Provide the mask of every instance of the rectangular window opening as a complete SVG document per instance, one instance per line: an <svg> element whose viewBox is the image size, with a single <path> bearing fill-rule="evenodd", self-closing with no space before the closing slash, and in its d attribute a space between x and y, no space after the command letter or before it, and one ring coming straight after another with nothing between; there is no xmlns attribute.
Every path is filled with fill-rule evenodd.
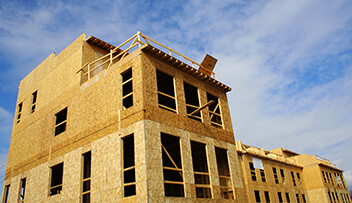
<svg viewBox="0 0 352 203"><path fill-rule="evenodd" d="M299 194L296 194L296 197L297 203L300 203L300 198Z"/></svg>
<svg viewBox="0 0 352 203"><path fill-rule="evenodd" d="M256 190L254 191L255 195L255 199L256 203L261 203L260 192Z"/></svg>
<svg viewBox="0 0 352 203"><path fill-rule="evenodd" d="M327 183L326 176L325 177L325 173L326 172L322 171L323 179L324 177L324 182Z"/></svg>
<svg viewBox="0 0 352 203"><path fill-rule="evenodd" d="M279 182L277 170L275 167L272 167L273 175L274 175L274 179L276 184L279 184Z"/></svg>
<svg viewBox="0 0 352 203"><path fill-rule="evenodd" d="M174 78L158 70L156 70L157 76L157 83L158 99L159 107L166 110L170 111L174 113L177 113L176 102L175 90L174 85Z"/></svg>
<svg viewBox="0 0 352 203"><path fill-rule="evenodd" d="M301 178L300 173L296 172L298 173L296 173L299 186L302 186Z"/></svg>
<svg viewBox="0 0 352 203"><path fill-rule="evenodd" d="M165 196L184 197L184 180L183 175L181 155L180 146L180 138L170 135L163 133L161 133L162 154L163 170L164 184L164 188Z"/></svg>
<svg viewBox="0 0 352 203"><path fill-rule="evenodd" d="M227 151L228 150L216 147L215 148L216 158L219 176L220 187L221 193L222 198L227 199L234 199L234 192L233 192L231 176L229 166Z"/></svg>
<svg viewBox="0 0 352 203"><path fill-rule="evenodd" d="M308 202L306 200L305 194L302 194L302 199L304 203Z"/></svg>
<svg viewBox="0 0 352 203"><path fill-rule="evenodd" d="M290 203L290 197L289 193L285 193L287 203Z"/></svg>
<svg viewBox="0 0 352 203"><path fill-rule="evenodd" d="M262 169L260 169L260 173L262 181L262 182L266 182L265 171Z"/></svg>
<svg viewBox="0 0 352 203"><path fill-rule="evenodd" d="M210 105L209 104L208 110L209 108L209 115L211 124L216 127L223 128L222 121L221 112L220 107L219 98L216 97L208 93L207 94L207 101L214 101L214 103Z"/></svg>
<svg viewBox="0 0 352 203"><path fill-rule="evenodd" d="M291 171L291 174L293 186L296 186L296 182L294 172Z"/></svg>
<svg viewBox="0 0 352 203"><path fill-rule="evenodd" d="M283 203L283 199L282 194L281 192L278 192L278 195L279 203Z"/></svg>
<svg viewBox="0 0 352 203"><path fill-rule="evenodd" d="M124 197L127 197L136 195L136 188L135 167L135 155L134 138L134 134L129 135L129 136L122 138L123 150L123 163L124 193Z"/></svg>
<svg viewBox="0 0 352 203"><path fill-rule="evenodd" d="M60 194L62 190L63 176L63 163L61 163L51 167L51 181L49 191L49 196L54 196L52 195Z"/></svg>
<svg viewBox="0 0 352 203"><path fill-rule="evenodd" d="M265 198L267 203L271 202L270 201L270 196L268 191L264 191Z"/></svg>
<svg viewBox="0 0 352 203"><path fill-rule="evenodd" d="M212 198L210 180L208 167L206 149L206 145L202 143L194 142L196 141L191 141L192 160L193 164L195 183L196 190L196 194L197 198Z"/></svg>
<svg viewBox="0 0 352 203"><path fill-rule="evenodd" d="M280 173L282 182L285 186L286 183L284 171L283 169L280 169Z"/></svg>
<svg viewBox="0 0 352 203"><path fill-rule="evenodd" d="M26 178L22 178L24 179L21 179L20 184L19 199L19 201L20 203L24 202L25 194L26 182Z"/></svg>
<svg viewBox="0 0 352 203"><path fill-rule="evenodd" d="M256 172L254 166L252 162L249 162L250 173L251 175L252 181L257 181L256 174Z"/></svg>
<svg viewBox="0 0 352 203"><path fill-rule="evenodd" d="M60 134L66 131L67 117L67 106L66 108L62 110L58 113L54 116L56 116L55 131L55 136Z"/></svg>
<svg viewBox="0 0 352 203"><path fill-rule="evenodd" d="M127 109L133 106L133 88L132 73L132 69L130 69L120 75L122 75L122 102L124 109Z"/></svg>
<svg viewBox="0 0 352 203"><path fill-rule="evenodd" d="M331 183L334 187L334 181L332 177L331 173L329 173L330 181L331 179Z"/></svg>
<svg viewBox="0 0 352 203"><path fill-rule="evenodd" d="M37 96L37 91L36 91L32 93L32 98L31 109L31 113L34 113L36 108Z"/></svg>
<svg viewBox="0 0 352 203"><path fill-rule="evenodd" d="M199 109L200 105L198 93L198 89L195 87L189 84L184 82L184 88L186 105L187 115L189 118L202 122L201 111L198 112L193 114L192 113Z"/></svg>
<svg viewBox="0 0 352 203"><path fill-rule="evenodd" d="M82 162L83 160L82 169L82 191L81 195L82 203L90 203L91 182L91 153L90 151L85 153L82 156Z"/></svg>
<svg viewBox="0 0 352 203"><path fill-rule="evenodd" d="M3 197L3 201L2 202L4 203L8 203L8 200L10 188L10 184L6 185L4 189L6 190L3 192L4 196Z"/></svg>
<svg viewBox="0 0 352 203"><path fill-rule="evenodd" d="M20 122L22 110L23 103L22 101L19 105L18 103L17 112L17 123L19 123Z"/></svg>

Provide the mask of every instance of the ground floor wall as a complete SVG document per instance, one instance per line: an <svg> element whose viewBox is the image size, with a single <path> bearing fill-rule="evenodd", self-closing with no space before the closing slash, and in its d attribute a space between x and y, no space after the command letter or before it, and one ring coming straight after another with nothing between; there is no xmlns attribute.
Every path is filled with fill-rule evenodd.
<svg viewBox="0 0 352 203"><path fill-rule="evenodd" d="M35 167L9 179L4 182L4 187L9 186L8 202L18 202L21 189L20 181L26 177L25 197L24 198L25 202L80 202L82 197L82 175L83 171L82 167L82 154L91 152L91 169L90 186L89 190L91 202L178 202L182 201L191 202L247 202L247 197L243 183L235 145L186 131L148 120L142 120L124 128L119 130L106 136L71 151L61 156L51 159L50 156L47 162ZM162 152L161 139L161 133L165 133L179 138L180 144L184 190L184 197L166 197L164 185ZM208 199L202 199L196 198L196 192L190 141L194 141L205 144L209 171L210 186L212 197ZM135 171L135 195L124 198L124 188L123 171L124 173L122 140L133 133L134 141ZM234 194L234 199L226 200L222 198L220 190L219 174L216 162L215 147L221 148L227 150L228 161L231 174L231 181ZM51 177L51 167L63 162L63 168L62 189L60 194L50 196L49 192Z"/></svg>

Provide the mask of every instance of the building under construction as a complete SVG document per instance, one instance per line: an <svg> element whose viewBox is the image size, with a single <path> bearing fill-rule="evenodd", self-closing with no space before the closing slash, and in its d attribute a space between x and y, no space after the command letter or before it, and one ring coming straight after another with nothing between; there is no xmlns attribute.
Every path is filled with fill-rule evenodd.
<svg viewBox="0 0 352 203"><path fill-rule="evenodd" d="M226 93L232 89L214 78L213 69L217 60L207 54L202 63L198 63L175 51L145 36L139 32L119 46L114 46L92 36L87 37L84 33L58 55L53 53L21 81L19 91L2 197L2 202L154 202L328 202L351 202L341 170L327 161L310 155L301 155L287 150L279 149L267 151L235 142Z"/></svg>

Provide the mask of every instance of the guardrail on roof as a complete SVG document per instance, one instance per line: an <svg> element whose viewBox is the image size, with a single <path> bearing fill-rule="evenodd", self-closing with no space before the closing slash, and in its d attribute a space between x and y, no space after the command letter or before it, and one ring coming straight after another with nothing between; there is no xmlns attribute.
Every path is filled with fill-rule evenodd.
<svg viewBox="0 0 352 203"><path fill-rule="evenodd" d="M77 72L81 72L81 84L87 81L96 75L103 70L108 68L115 63L121 60L126 56L133 50L142 46L147 45L153 46L157 45L164 49L168 50L169 55L175 54L185 59L192 64L192 67L195 68L195 66L202 67L202 65L189 58L174 50L144 35L139 31L137 33L127 40L118 46L113 49L107 54L91 62L84 64ZM129 43L131 42L127 48L123 49L122 48ZM213 78L215 73L212 72Z"/></svg>

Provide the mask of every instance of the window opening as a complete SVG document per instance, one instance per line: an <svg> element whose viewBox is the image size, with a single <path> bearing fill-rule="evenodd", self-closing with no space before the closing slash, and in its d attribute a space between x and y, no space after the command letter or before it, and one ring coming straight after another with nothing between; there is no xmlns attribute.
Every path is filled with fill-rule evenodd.
<svg viewBox="0 0 352 203"><path fill-rule="evenodd" d="M83 203L89 203L90 201L91 183L91 153L90 151L85 153L82 156L83 165L82 172L82 194L81 192L82 197L81 198Z"/></svg>
<svg viewBox="0 0 352 203"><path fill-rule="evenodd" d="M300 173L297 172L296 174L297 176L299 186L302 186L301 177L300 178Z"/></svg>
<svg viewBox="0 0 352 203"><path fill-rule="evenodd" d="M22 101L19 105L18 103L17 117L17 123L21 122L20 121L22 109L23 103Z"/></svg>
<svg viewBox="0 0 352 203"><path fill-rule="evenodd" d="M198 90L197 88L191 85L184 82L184 88L186 105L187 115L190 118L202 122L201 111L196 112L200 107L199 99Z"/></svg>
<svg viewBox="0 0 352 203"><path fill-rule="evenodd" d="M124 197L126 197L136 195L136 188L135 167L135 163L134 134L129 135L129 136L122 138L123 144L123 168L124 188Z"/></svg>
<svg viewBox="0 0 352 203"><path fill-rule="evenodd" d="M255 197L256 203L260 203L261 202L260 193L259 191L255 190L254 193L255 193Z"/></svg>
<svg viewBox="0 0 352 203"><path fill-rule="evenodd" d="M262 182L266 182L265 171L262 169L260 169L260 171Z"/></svg>
<svg viewBox="0 0 352 203"><path fill-rule="evenodd" d="M191 141L191 145L192 157L194 173L196 192L197 199L198 198L212 198L210 182L208 167L207 161L206 146L205 144L200 143L193 141Z"/></svg>
<svg viewBox="0 0 352 203"><path fill-rule="evenodd" d="M300 198L299 194L296 194L296 197L297 203L300 203Z"/></svg>
<svg viewBox="0 0 352 203"><path fill-rule="evenodd" d="M55 136L60 134L64 132L65 130L66 132L67 115L67 107L55 115L56 116L55 131Z"/></svg>
<svg viewBox="0 0 352 203"><path fill-rule="evenodd" d="M287 203L290 203L290 197L289 193L285 193Z"/></svg>
<svg viewBox="0 0 352 203"><path fill-rule="evenodd" d="M283 199L282 194L281 192L278 192L278 198L280 203L283 203Z"/></svg>
<svg viewBox="0 0 352 203"><path fill-rule="evenodd" d="M234 194L232 186L231 176L229 168L228 158L227 154L227 150L221 148L215 147L215 149L217 164L218 169L220 186L221 194L222 198L227 199L234 199Z"/></svg>
<svg viewBox="0 0 352 203"><path fill-rule="evenodd" d="M58 194L60 194L62 190L63 172L63 163L61 163L51 167L51 182L49 190L49 195L52 196Z"/></svg>
<svg viewBox="0 0 352 203"><path fill-rule="evenodd" d="M174 84L174 79L173 77L166 74L157 70L157 83L158 95L158 99L159 107L166 110L176 113L177 113L176 106L176 102Z"/></svg>
<svg viewBox="0 0 352 203"><path fill-rule="evenodd" d="M334 186L334 181L330 172L329 175L332 185Z"/></svg>
<svg viewBox="0 0 352 203"><path fill-rule="evenodd" d="M344 188L346 188L346 185L342 174L340 174L340 176L341 182Z"/></svg>
<svg viewBox="0 0 352 203"><path fill-rule="evenodd" d="M304 203L306 203L307 202L305 196L305 194L302 194L302 199Z"/></svg>
<svg viewBox="0 0 352 203"><path fill-rule="evenodd" d="M330 178L328 172L324 172L326 173L326 175L329 185L331 183L330 180Z"/></svg>
<svg viewBox="0 0 352 203"><path fill-rule="evenodd" d="M9 184L5 186L5 190L3 199L3 203L8 203L8 199L10 187L10 184Z"/></svg>
<svg viewBox="0 0 352 203"><path fill-rule="evenodd" d="M24 179L21 179L20 184L19 199L19 203L25 202L24 201L25 194L26 182L26 178L22 178Z"/></svg>
<svg viewBox="0 0 352 203"><path fill-rule="evenodd" d="M264 191L265 198L267 203L271 202L270 201L270 196L268 191Z"/></svg>
<svg viewBox="0 0 352 203"><path fill-rule="evenodd" d="M274 178L276 184L279 184L278 174L277 173L277 169L274 167L272 167Z"/></svg>
<svg viewBox="0 0 352 203"><path fill-rule="evenodd" d="M256 174L254 166L252 162L249 162L250 173L251 175L252 181L257 181Z"/></svg>
<svg viewBox="0 0 352 203"><path fill-rule="evenodd" d="M182 166L181 156L180 149L180 138L170 135L163 133L161 133L162 154L163 168L164 184L165 196L184 197L184 184Z"/></svg>
<svg viewBox="0 0 352 203"><path fill-rule="evenodd" d="M208 102L213 101L215 102L208 106L209 110L210 121L212 125L217 127L222 128L222 122L220 106L219 99L216 97L208 93L207 94L207 100Z"/></svg>
<svg viewBox="0 0 352 203"><path fill-rule="evenodd" d="M337 202L340 202L339 199L338 195L335 191L334 195L335 194Z"/></svg>
<svg viewBox="0 0 352 203"><path fill-rule="evenodd" d="M280 173L283 185L284 184L286 184L284 170L282 169L280 169Z"/></svg>
<svg viewBox="0 0 352 203"><path fill-rule="evenodd" d="M295 173L291 171L291 174L293 186L296 186L296 182L294 174Z"/></svg>
<svg viewBox="0 0 352 203"><path fill-rule="evenodd" d="M322 171L323 179L324 177L324 182L327 183L326 176L325 177L325 173L326 172Z"/></svg>
<svg viewBox="0 0 352 203"><path fill-rule="evenodd" d="M333 202L332 198L331 193L332 192L328 191L328 195L329 195L330 202Z"/></svg>
<svg viewBox="0 0 352 203"><path fill-rule="evenodd" d="M124 109L126 109L132 106L133 106L133 88L132 73L132 69L130 69L120 75L122 75L122 102Z"/></svg>
<svg viewBox="0 0 352 203"><path fill-rule="evenodd" d="M32 102L31 109L31 113L34 113L35 111L37 99L37 91L36 91L32 93Z"/></svg>

